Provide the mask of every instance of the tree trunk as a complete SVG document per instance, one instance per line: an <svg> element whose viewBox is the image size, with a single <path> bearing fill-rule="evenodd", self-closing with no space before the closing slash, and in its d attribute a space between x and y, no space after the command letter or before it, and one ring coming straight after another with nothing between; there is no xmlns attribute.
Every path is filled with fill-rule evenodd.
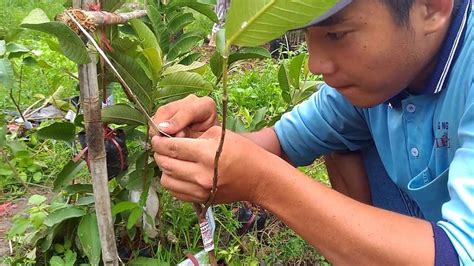
<svg viewBox="0 0 474 266"><path fill-rule="evenodd" d="M90 166L95 203L95 208L97 217L102 250L103 265L118 265L118 256L112 219L110 197L108 189L108 180L105 149L103 133L103 124L101 120L101 103L99 95L97 76L96 54L90 53L91 63L84 65L79 65L79 74L81 98L84 114L84 120L88 149L88 158L90 162ZM74 0L74 8L80 8L87 9L90 3L95 4L95 0Z"/></svg>

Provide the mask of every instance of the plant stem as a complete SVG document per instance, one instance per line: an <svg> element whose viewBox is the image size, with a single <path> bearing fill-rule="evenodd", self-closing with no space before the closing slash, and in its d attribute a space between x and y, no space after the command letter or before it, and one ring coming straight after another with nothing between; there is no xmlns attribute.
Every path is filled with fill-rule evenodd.
<svg viewBox="0 0 474 266"><path fill-rule="evenodd" d="M217 190L217 186L219 174L218 168L219 164L220 157L222 153L225 138L226 128L227 115L228 101L228 92L227 88L228 84L228 49L226 49L223 56L224 60L223 67L223 75L222 79L223 83L222 110L222 128L220 140L218 148L217 148L214 160L214 166L213 183L211 191L209 198L204 207L199 204L194 204L194 207L198 216L200 223L207 223L206 214L209 207L213 204ZM217 261L216 259L214 249L208 252L209 261L211 265L217 265Z"/></svg>
<svg viewBox="0 0 474 266"><path fill-rule="evenodd" d="M226 49L224 56L223 54L224 59L223 66L223 75L222 79L223 83L222 109L222 128L220 140L218 148L215 155L214 162L214 169L213 184L210 196L203 210L204 214L209 207L213 204L215 196L217 191L218 175L219 177L218 167L221 153L222 153L225 138L226 128L227 115L228 103L228 92L227 88L228 84L228 53Z"/></svg>
<svg viewBox="0 0 474 266"><path fill-rule="evenodd" d="M10 87L10 90L9 95L14 105L19 113L19 114L23 121L23 123L26 123L27 120L25 118L22 112L19 103L20 105L20 96L18 102L16 101L14 96L13 93L13 87ZM22 86L22 80L23 68L23 64L20 69L21 69L20 72L19 91L18 93L20 94Z"/></svg>

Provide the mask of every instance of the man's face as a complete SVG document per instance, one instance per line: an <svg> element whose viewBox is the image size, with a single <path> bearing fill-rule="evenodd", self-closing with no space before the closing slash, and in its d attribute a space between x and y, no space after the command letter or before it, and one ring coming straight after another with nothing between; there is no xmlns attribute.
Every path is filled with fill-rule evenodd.
<svg viewBox="0 0 474 266"><path fill-rule="evenodd" d="M336 15L316 26L308 28L307 35L308 48L310 56L309 65L311 72L322 75L326 83L335 88L353 104L360 107L369 107L384 102L404 89L416 83L419 78L425 75L420 73L425 71L432 60L433 54L432 49L427 47L427 41L422 33L422 23L411 17L408 25L398 25L387 7L380 0L357 0Z"/></svg>

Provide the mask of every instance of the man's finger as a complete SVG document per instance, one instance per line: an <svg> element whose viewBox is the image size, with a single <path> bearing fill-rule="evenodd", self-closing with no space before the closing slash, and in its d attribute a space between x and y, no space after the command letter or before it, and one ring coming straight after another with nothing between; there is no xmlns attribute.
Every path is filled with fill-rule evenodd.
<svg viewBox="0 0 474 266"><path fill-rule="evenodd" d="M165 174L163 174L161 178L161 185L175 195L180 195L180 199L188 201L197 202L202 202L206 201L209 196L210 191L204 191L199 185L192 183L176 179Z"/></svg>
<svg viewBox="0 0 474 266"><path fill-rule="evenodd" d="M194 130L204 130L213 125L213 123L216 119L215 105L212 99L208 97L199 98L193 95L190 95L184 99L173 103L168 104L159 108L154 116L154 120L162 130L169 134L173 135L189 126L192 126Z"/></svg>
<svg viewBox="0 0 474 266"><path fill-rule="evenodd" d="M205 150L213 147L205 147L206 141L201 139L177 138L171 138L159 137L155 136L152 140L152 147L155 152L161 155L181 160L192 162L196 162L200 161L199 159L206 155Z"/></svg>
<svg viewBox="0 0 474 266"><path fill-rule="evenodd" d="M188 182L194 182L196 178L193 178L196 173L198 168L197 163L176 159L163 155L157 154L159 153L154 153L154 157L155 161L160 168L162 172L174 178L182 180Z"/></svg>
<svg viewBox="0 0 474 266"><path fill-rule="evenodd" d="M203 171L206 171L202 165L198 163L186 161L175 159L155 153L154 158L159 167L161 168L162 172L175 179L187 182L196 184L200 187L207 191L208 191L212 188L212 184L211 173L207 174ZM204 174L205 178L202 178Z"/></svg>
<svg viewBox="0 0 474 266"><path fill-rule="evenodd" d="M195 197L191 195L185 194L177 193L170 191L171 195L177 199L181 201L196 203L205 203L207 199L206 200L202 200Z"/></svg>

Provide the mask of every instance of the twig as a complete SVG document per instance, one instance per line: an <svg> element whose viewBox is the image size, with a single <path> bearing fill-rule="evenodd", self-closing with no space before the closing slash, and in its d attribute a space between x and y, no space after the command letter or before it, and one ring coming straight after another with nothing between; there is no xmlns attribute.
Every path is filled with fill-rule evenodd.
<svg viewBox="0 0 474 266"><path fill-rule="evenodd" d="M218 169L219 162L221 154L223 149L226 131L227 112L228 106L228 92L227 94L228 76L227 70L228 58L226 51L224 56L223 71L223 83L222 112L222 128L220 140L218 148L215 155L214 162L214 170L213 183L211 191L210 196L204 207L203 212L205 213L209 207L213 204L216 192L217 192L217 186L219 174Z"/></svg>
<svg viewBox="0 0 474 266"><path fill-rule="evenodd" d="M14 96L13 93L13 87L10 87L10 90L9 95L11 99L19 114L23 121L23 123L26 123L27 121L24 116L19 105L20 104L20 100L21 98L19 96L18 102L16 101ZM22 82L23 64L21 67L20 74L19 91L18 93L20 94L22 86Z"/></svg>

